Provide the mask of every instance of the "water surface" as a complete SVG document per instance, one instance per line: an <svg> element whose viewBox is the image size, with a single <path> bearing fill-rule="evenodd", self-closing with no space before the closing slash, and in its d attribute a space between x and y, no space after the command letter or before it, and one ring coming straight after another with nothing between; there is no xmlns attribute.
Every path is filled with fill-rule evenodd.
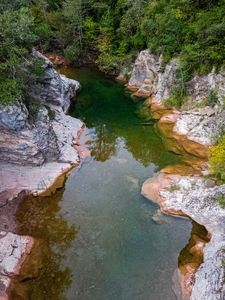
<svg viewBox="0 0 225 300"><path fill-rule="evenodd" d="M17 215L18 223L18 232L31 235L45 240L48 249L45 257L44 266L38 278L30 281L30 299L102 300L176 300L175 294L172 289L172 276L178 265L178 257L181 250L187 243L190 233L191 225L189 221L165 216L156 217L158 207L143 198L140 194L141 184L162 167L179 162L180 157L166 151L160 139L156 134L153 125L141 125L146 121L140 116L141 104L132 100L129 93L125 92L123 86L105 77L100 73L86 69L72 70L67 68L60 71L72 78L78 79L82 85L82 89L70 114L85 121L87 128L84 139L91 151L93 157L85 162L82 167L73 171L66 182L65 188L52 197L44 198L27 198L21 204Z"/></svg>

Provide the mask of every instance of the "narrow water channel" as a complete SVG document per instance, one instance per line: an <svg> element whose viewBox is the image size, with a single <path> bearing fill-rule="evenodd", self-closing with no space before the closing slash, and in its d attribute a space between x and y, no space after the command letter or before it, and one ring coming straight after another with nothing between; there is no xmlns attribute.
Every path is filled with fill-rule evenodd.
<svg viewBox="0 0 225 300"><path fill-rule="evenodd" d="M46 253L40 275L29 283L30 300L56 300L60 299L75 300L175 300L172 277L174 272L178 265L178 258L180 251L184 248L188 241L191 229L191 221L165 216L157 216L158 207L143 198L140 194L141 184L161 168L179 162L179 157L166 151L160 139L156 134L153 126L142 125L145 120L140 116L141 104L133 101L122 85L104 77L101 73L85 69L73 70L60 70L70 77L79 80L82 85L82 89L77 98L77 102L71 110L71 115L81 119L86 123L87 127L85 138L87 145L91 151L92 157L83 164L81 168L74 170L69 177L63 190L57 192L54 196L46 198L26 198L21 202L17 215L17 232L30 235L44 240L46 247Z"/></svg>

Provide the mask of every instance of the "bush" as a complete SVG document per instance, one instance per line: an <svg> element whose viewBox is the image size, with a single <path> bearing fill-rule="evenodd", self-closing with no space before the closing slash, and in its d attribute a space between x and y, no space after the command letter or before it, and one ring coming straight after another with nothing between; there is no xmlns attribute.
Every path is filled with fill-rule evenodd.
<svg viewBox="0 0 225 300"><path fill-rule="evenodd" d="M21 98L22 92L21 88L17 81L12 79L1 77L0 78L0 104L6 105L8 104L12 104L14 103Z"/></svg>
<svg viewBox="0 0 225 300"><path fill-rule="evenodd" d="M209 106L213 106L217 103L218 99L217 94L215 90L211 90L208 96L207 96L205 101L205 105Z"/></svg>
<svg viewBox="0 0 225 300"><path fill-rule="evenodd" d="M217 203L223 208L225 208L225 196L223 195L218 195L216 198Z"/></svg>
<svg viewBox="0 0 225 300"><path fill-rule="evenodd" d="M41 106L40 100L38 99L34 99L31 101L29 101L28 105L29 117L33 120L35 120L37 116Z"/></svg>
<svg viewBox="0 0 225 300"><path fill-rule="evenodd" d="M211 166L212 171L216 174L220 174L221 175L221 179L225 178L225 134L224 134L219 141L217 145L210 147L209 151L210 153L210 157L209 161Z"/></svg>

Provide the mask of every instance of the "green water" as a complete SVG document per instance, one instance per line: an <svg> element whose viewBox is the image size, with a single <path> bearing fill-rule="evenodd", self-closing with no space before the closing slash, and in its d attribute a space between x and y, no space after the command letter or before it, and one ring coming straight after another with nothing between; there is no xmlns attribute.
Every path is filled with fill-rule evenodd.
<svg viewBox="0 0 225 300"><path fill-rule="evenodd" d="M17 231L24 234L29 234L44 240L46 247L43 267L38 278L30 281L29 286L30 299L102 300L172 300L176 299L172 288L173 284L172 280L173 274L178 265L178 257L180 252L187 244L191 228L191 222L162 215L157 223L154 217L157 211L158 207L143 198L140 194L141 184L162 167L179 162L180 157L165 151L160 138L155 134L154 127L141 125L145 120L140 117L141 103L135 103L121 85L94 71L84 69L76 70L65 69L60 71L72 78L78 79L82 85L82 90L77 98L77 103L71 110L70 114L81 119L87 124L87 130L83 139L91 151L92 157L83 164L81 168L74 170L69 177L64 188L55 195L47 198L27 198L21 204L17 215L18 225Z"/></svg>

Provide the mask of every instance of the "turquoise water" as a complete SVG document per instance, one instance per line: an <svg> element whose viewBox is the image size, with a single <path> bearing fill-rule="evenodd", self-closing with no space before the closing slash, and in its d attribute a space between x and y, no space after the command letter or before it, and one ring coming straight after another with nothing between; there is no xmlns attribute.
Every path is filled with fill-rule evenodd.
<svg viewBox="0 0 225 300"><path fill-rule="evenodd" d="M179 162L180 157L170 153L165 150L159 137L155 134L154 127L141 125L145 120L140 117L141 103L135 103L121 85L97 72L85 69L76 70L66 69L60 71L72 78L78 79L82 85L82 89L77 98L77 102L71 109L70 114L81 119L87 124L87 129L83 138L92 153L92 157L83 164L81 168L74 170L69 177L63 190L59 191L55 196L46 198L27 198L22 202L18 216L18 232L29 234L44 240L48 249L45 259L45 263L39 278L30 281L30 299L107 300L172 300L176 299L172 288L173 284L172 280L173 274L178 265L178 254L187 243L190 235L191 225L190 221L166 216L155 217L158 207L143 198L140 194L141 184L159 169L167 165ZM31 214L33 221L28 221Z"/></svg>

